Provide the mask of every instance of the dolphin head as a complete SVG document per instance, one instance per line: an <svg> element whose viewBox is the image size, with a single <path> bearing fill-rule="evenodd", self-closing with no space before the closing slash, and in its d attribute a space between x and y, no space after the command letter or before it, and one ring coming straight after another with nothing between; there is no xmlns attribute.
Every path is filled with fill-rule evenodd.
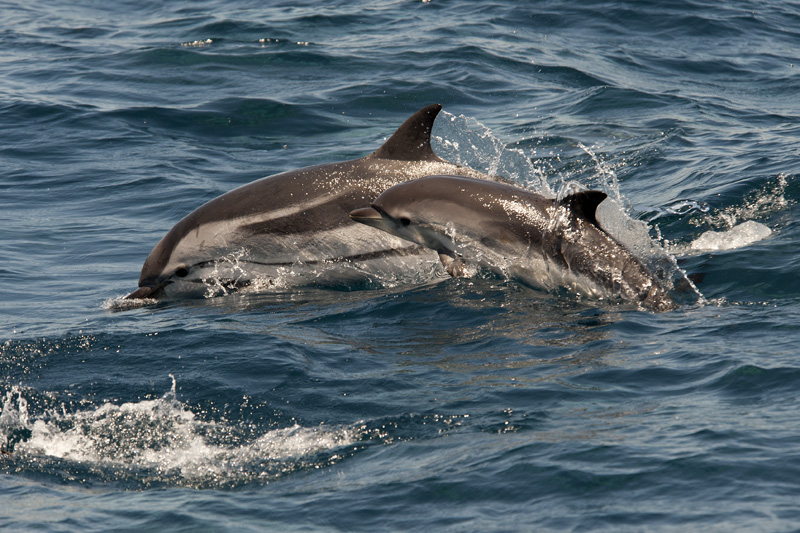
<svg viewBox="0 0 800 533"><path fill-rule="evenodd" d="M370 207L357 209L350 213L350 217L353 221L374 227L388 233L434 250L440 253L452 252L453 246L452 240L441 231L437 231L437 225L431 223L432 221L418 218L404 210L392 210L391 213L374 204Z"/></svg>
<svg viewBox="0 0 800 533"><path fill-rule="evenodd" d="M230 221L216 220L208 215L208 209L204 206L184 218L169 231L154 247L143 264L138 283L138 289L127 295L125 299L158 299L172 294L186 296L203 295L207 288L203 280L226 275L220 269L218 259L225 255L217 252L230 241Z"/></svg>
<svg viewBox="0 0 800 533"><path fill-rule="evenodd" d="M449 176L431 176L425 178L402 183L389 188L376 198L370 207L357 209L350 213L350 218L357 222L371 226L399 237L442 253L453 253L455 245L453 241L454 233L453 221L474 221L476 211L464 202L464 195L454 194L454 187L469 186L471 179Z"/></svg>
<svg viewBox="0 0 800 533"><path fill-rule="evenodd" d="M168 291L168 287L176 283L182 284L193 278L193 271L197 269L193 262L175 253L180 238L171 230L153 249L144 262L139 278L138 289L127 295L125 299L156 299L165 295Z"/></svg>

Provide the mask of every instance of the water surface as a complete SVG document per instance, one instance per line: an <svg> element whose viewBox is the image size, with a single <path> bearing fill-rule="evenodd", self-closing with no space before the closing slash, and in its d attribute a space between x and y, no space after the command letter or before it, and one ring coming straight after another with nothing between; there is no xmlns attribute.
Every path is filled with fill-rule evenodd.
<svg viewBox="0 0 800 533"><path fill-rule="evenodd" d="M798 232L800 5L793 3L648 2L484 2L468 6L451 2L208 2L118 2L108 6L2 2L0 81L0 402L0 515L0 527L11 530L348 530L752 530L785 531L800 524L800 415ZM429 284L354 291L294 291L230 296L119 310L113 303L135 287L143 259L166 231L193 208L237 186L284 170L367 155L415 110L436 101L445 107L434 128L434 149L442 156L550 193L573 184L609 191L689 273L702 273L702 301L660 314L526 288L502 279L453 279ZM730 231L751 220L771 230L756 240Z"/></svg>

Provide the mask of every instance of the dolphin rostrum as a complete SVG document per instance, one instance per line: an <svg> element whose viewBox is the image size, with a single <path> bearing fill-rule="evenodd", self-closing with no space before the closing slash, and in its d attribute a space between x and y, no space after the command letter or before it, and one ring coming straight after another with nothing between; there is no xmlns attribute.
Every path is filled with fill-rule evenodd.
<svg viewBox="0 0 800 533"><path fill-rule="evenodd" d="M393 186L378 196L369 207L355 210L349 215L353 220L379 229L436 251L447 270L453 276L473 274L479 269L485 269L534 287L548 289L564 287L584 295L600 298L620 298L657 311L673 309L676 304L661 281L649 271L639 259L600 227L595 215L597 207L607 196L601 191L582 191L557 201L508 184L448 175L427 177Z"/></svg>
<svg viewBox="0 0 800 533"><path fill-rule="evenodd" d="M137 290L125 297L132 299L223 293L230 289L253 284L274 284L297 285L370 279L384 275L437 264L436 255L426 249L372 228L352 222L348 216L352 210L367 203L392 185L432 174L458 174L487 179L485 174L442 160L433 151L430 142L431 128L442 106L435 104L421 109L404 122L380 148L363 158L293 170L264 178L226 193L199 207L180 221L158 242L144 262Z"/></svg>

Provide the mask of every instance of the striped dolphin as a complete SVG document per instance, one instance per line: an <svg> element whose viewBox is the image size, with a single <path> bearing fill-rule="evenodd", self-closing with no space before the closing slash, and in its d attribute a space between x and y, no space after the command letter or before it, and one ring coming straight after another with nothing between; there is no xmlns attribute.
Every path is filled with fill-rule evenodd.
<svg viewBox="0 0 800 533"><path fill-rule="evenodd" d="M437 263L436 256L428 250L391 235L351 221L348 215L352 210L367 203L392 185L432 174L462 174L477 178L488 178L484 174L443 160L433 152L430 142L431 128L442 106L435 104L421 109L404 122L380 148L360 159L302 168L267 177L228 192L199 207L177 223L155 246L143 264L137 290L127 295L128 299L156 298L221 293L254 283L297 285L369 279Z"/></svg>
<svg viewBox="0 0 800 533"><path fill-rule="evenodd" d="M676 304L660 280L650 272L638 258L600 227L595 214L597 207L607 196L601 191L583 191L557 201L508 184L454 176L431 176L391 187L376 198L369 207L354 210L350 215L353 220L379 229L436 251L448 272L455 276L475 273L478 268L492 271L534 287L548 289L565 287L583 295L600 298L620 298L657 311L673 309Z"/></svg>

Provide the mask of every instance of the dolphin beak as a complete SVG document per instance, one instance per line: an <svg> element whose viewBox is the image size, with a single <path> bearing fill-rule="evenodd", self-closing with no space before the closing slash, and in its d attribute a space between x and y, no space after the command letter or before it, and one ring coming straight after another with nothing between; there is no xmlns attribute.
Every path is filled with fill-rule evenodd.
<svg viewBox="0 0 800 533"><path fill-rule="evenodd" d="M383 219L382 214L377 210L371 207L354 210L349 214L350 218L357 222L358 222L370 225L370 223L374 223Z"/></svg>
<svg viewBox="0 0 800 533"><path fill-rule="evenodd" d="M124 299L146 299L158 289L156 287L142 286L138 288L138 289L124 297Z"/></svg>

